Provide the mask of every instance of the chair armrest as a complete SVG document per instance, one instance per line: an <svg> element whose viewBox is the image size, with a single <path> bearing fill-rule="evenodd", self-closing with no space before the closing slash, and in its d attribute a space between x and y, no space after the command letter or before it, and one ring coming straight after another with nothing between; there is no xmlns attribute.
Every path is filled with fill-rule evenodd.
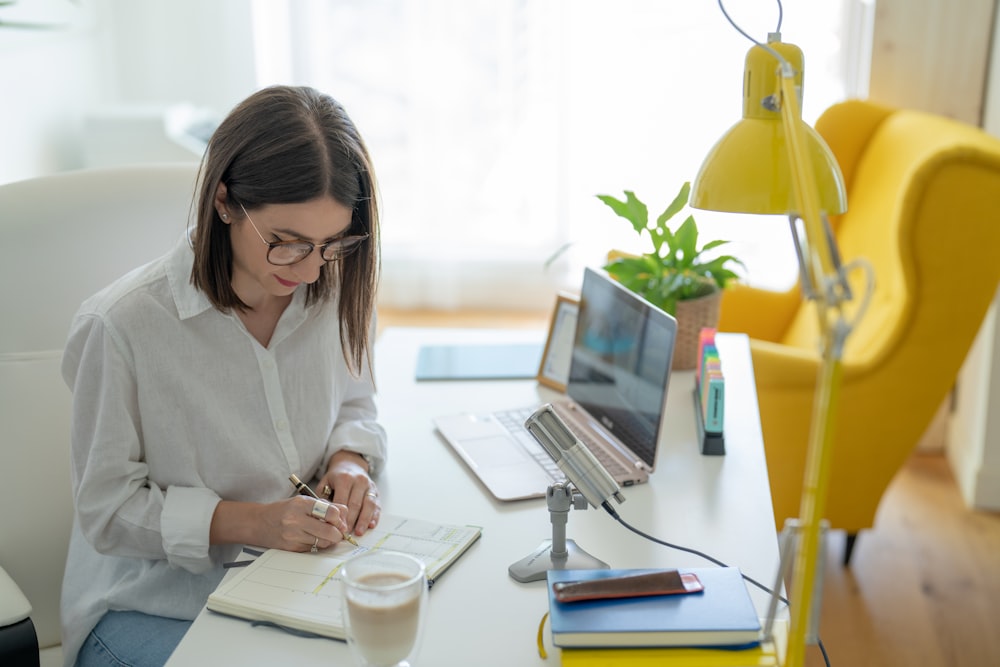
<svg viewBox="0 0 1000 667"><path fill-rule="evenodd" d="M817 375L820 368L821 360L817 352L786 345L758 340L751 340L751 349L755 376L759 391L772 387L785 391L804 391L810 394L815 387Z"/></svg>
<svg viewBox="0 0 1000 667"><path fill-rule="evenodd" d="M14 624L28 618L32 610L31 604L18 586L4 569L0 565L0 627Z"/></svg>
<svg viewBox="0 0 1000 667"><path fill-rule="evenodd" d="M746 333L753 339L775 342L780 342L802 303L802 297L797 286L785 292L771 291L737 283L729 285L723 290L718 331Z"/></svg>

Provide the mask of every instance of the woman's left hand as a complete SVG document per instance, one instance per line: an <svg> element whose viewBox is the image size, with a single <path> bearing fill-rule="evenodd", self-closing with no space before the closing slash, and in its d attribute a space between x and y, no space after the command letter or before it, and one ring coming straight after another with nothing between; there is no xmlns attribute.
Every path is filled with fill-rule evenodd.
<svg viewBox="0 0 1000 667"><path fill-rule="evenodd" d="M326 472L319 482L317 492L321 497L346 506L348 510L346 519L349 532L359 536L377 525L381 511L381 507L377 487L369 475L367 461L357 453L342 450L332 455Z"/></svg>

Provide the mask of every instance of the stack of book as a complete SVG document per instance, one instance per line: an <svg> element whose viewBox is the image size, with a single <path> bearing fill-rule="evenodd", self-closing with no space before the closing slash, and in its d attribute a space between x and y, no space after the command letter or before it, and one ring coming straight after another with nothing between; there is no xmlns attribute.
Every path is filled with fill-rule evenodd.
<svg viewBox="0 0 1000 667"><path fill-rule="evenodd" d="M553 585L559 582L593 581L651 572L654 570L552 570L548 572L548 586L550 625L553 645L561 648L562 666L567 667L620 667L684 665L688 667L764 667L780 665L776 642L762 642L760 621L738 568L686 568L681 575L694 575L703 587L700 591L564 602L557 600Z"/></svg>

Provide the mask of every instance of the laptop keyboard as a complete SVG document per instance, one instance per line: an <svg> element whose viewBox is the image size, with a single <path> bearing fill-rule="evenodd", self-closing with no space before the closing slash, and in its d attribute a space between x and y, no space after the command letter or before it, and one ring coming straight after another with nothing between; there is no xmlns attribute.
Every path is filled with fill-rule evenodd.
<svg viewBox="0 0 1000 667"><path fill-rule="evenodd" d="M565 475L555 462L524 426L524 423L536 409L532 408L515 409L504 411L495 411L495 416L501 423L550 476L554 480L564 479Z"/></svg>
<svg viewBox="0 0 1000 667"><path fill-rule="evenodd" d="M562 479L566 476L545 450L525 428L524 423L537 408L534 407L493 412L501 423L525 448L528 452L550 475L554 479ZM628 469L617 459L612 457L606 449L597 445L591 435L578 429L572 429L574 434L583 442L605 468L611 476L617 478L628 473Z"/></svg>

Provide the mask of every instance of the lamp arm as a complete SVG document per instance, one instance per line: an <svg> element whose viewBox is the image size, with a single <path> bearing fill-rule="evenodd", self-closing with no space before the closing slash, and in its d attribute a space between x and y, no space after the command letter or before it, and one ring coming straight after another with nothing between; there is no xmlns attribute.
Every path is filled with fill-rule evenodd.
<svg viewBox="0 0 1000 667"><path fill-rule="evenodd" d="M831 303L839 304L849 301L853 298L851 287L846 277L850 267L843 266L830 223L825 213L821 213L821 218L833 266L836 271L837 277L835 281L829 281L827 299ZM814 285L806 271L809 261L807 253L808 244L802 239L804 231L796 224L802 220L797 214L791 213L788 218L791 233L800 271L800 280L804 297L808 300L814 300L817 296L813 289Z"/></svg>
<svg viewBox="0 0 1000 667"><path fill-rule="evenodd" d="M785 666L804 666L805 646L810 634L811 615L821 540L821 521L825 511L831 462L834 418L838 404L842 370L841 355L845 339L850 330L840 312L842 292L835 285L844 281L832 243L821 216L814 168L807 155L793 68L782 59L780 69L781 117L789 158L795 202L804 230L805 250L799 253L804 288L812 292L819 320L822 358L814 401L799 519L801 530L795 555L789 605L791 618Z"/></svg>
<svg viewBox="0 0 1000 667"><path fill-rule="evenodd" d="M809 244L809 274L815 288L825 287L826 277L839 275L834 263L835 253L831 251L830 237L824 228L820 208L815 171L812 162L808 159L797 90L795 86L795 74L790 64L782 59L780 67L781 116L789 157L793 193L799 215L803 222L806 238ZM823 294L827 289L819 289Z"/></svg>

